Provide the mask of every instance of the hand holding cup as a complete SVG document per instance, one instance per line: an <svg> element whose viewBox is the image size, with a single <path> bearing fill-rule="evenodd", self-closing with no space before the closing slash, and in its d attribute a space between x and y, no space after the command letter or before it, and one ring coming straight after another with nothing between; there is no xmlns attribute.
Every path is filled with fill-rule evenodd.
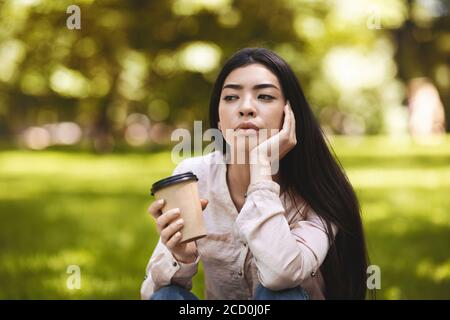
<svg viewBox="0 0 450 320"><path fill-rule="evenodd" d="M195 241L180 243L181 239L181 230L184 226L184 222L180 215L180 208L174 208L169 210L164 213L160 210L164 207L165 202L163 198L155 201L149 206L148 211L156 220L157 230L161 237L161 241L172 253L178 261L188 263L195 261L197 254L197 249ZM204 199L200 199L201 208L204 210L208 204L208 200Z"/></svg>

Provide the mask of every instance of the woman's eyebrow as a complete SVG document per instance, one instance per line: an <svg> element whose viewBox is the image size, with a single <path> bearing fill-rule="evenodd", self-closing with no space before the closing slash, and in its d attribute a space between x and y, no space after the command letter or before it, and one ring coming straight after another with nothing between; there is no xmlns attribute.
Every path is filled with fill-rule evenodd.
<svg viewBox="0 0 450 320"><path fill-rule="evenodd" d="M255 90L267 88L273 88L279 90L279 89L276 85L269 83L261 83L263 84L258 84L254 86L253 85L253 90ZM240 90L238 89L243 89L243 86L239 84L227 84L223 86L223 89L228 88L235 89Z"/></svg>

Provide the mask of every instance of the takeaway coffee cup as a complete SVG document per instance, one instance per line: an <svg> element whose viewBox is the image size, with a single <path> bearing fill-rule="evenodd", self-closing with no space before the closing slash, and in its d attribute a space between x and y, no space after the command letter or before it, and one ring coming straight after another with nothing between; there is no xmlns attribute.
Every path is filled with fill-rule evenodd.
<svg viewBox="0 0 450 320"><path fill-rule="evenodd" d="M151 195L154 195L156 200L163 199L165 200L165 204L161 211L164 213L172 208L180 208L180 217L184 220L184 225L181 231L181 238L180 243L190 242L206 236L206 230L204 225L197 183L198 179L196 175L190 172L180 174L171 176L156 182L152 185L151 191Z"/></svg>

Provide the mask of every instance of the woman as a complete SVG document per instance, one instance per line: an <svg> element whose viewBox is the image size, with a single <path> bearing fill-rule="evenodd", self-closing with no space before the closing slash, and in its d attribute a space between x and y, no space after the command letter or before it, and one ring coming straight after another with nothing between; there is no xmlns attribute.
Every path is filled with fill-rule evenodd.
<svg viewBox="0 0 450 320"><path fill-rule="evenodd" d="M192 243L178 244L183 223L176 209L160 214L164 203L153 202L148 210L156 220L160 238L147 267L147 276L140 291L144 299L197 299L190 291L199 260L203 261L207 299L364 299L366 294L366 272L368 260L359 206L354 190L326 144L323 133L304 95L296 77L286 62L273 52L262 48L246 48L237 52L226 62L215 83L210 103L210 127L221 129L224 149L204 156L184 160L176 167L174 174L192 170L199 178L199 189L208 236ZM245 162L229 161L229 150L233 158L242 151L245 155ZM257 145L249 143L254 136L259 138ZM270 129L267 137L261 137L263 129ZM276 161L280 170L273 170Z"/></svg>

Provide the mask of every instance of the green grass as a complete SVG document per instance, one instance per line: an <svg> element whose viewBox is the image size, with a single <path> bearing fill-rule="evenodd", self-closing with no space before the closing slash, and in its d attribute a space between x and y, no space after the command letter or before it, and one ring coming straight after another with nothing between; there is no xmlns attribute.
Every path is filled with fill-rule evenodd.
<svg viewBox="0 0 450 320"><path fill-rule="evenodd" d="M82 153L54 151L33 152L27 151L5 151L0 153L0 299L110 299L137 299L146 264L157 240L154 224L146 210L152 199L148 194L152 182L169 174L174 167L167 152L152 154L126 154L101 156ZM361 204L372 264L380 265L382 289L377 292L378 298L399 299L450 299L450 259L449 255L450 233L450 137L432 144L420 144L405 140L393 140L383 137L360 139L336 138L331 141L358 194ZM81 290L68 290L66 283L68 276L66 272L69 265L79 265L81 270ZM203 276L201 271L194 279L194 293L203 298Z"/></svg>

